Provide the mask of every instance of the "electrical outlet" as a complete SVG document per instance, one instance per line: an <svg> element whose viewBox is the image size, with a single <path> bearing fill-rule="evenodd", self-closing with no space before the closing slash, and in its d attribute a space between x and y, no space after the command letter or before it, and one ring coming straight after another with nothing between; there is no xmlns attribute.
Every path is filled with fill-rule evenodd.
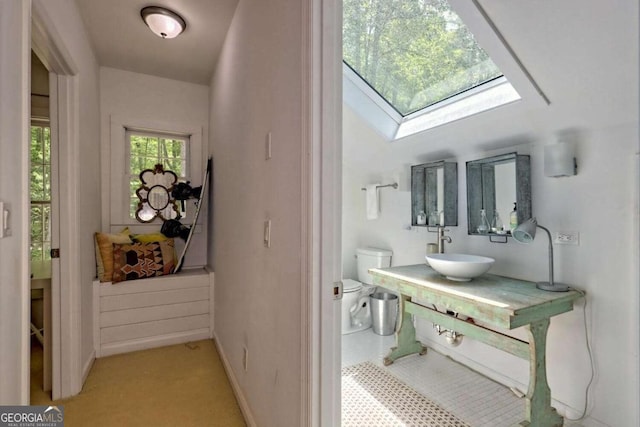
<svg viewBox="0 0 640 427"><path fill-rule="evenodd" d="M244 371L247 372L248 370L248 357L249 357L248 353L248 349L245 347L243 347L243 361L242 359L243 367Z"/></svg>
<svg viewBox="0 0 640 427"><path fill-rule="evenodd" d="M554 233L554 244L561 245L579 245L579 232L575 231L559 231Z"/></svg>

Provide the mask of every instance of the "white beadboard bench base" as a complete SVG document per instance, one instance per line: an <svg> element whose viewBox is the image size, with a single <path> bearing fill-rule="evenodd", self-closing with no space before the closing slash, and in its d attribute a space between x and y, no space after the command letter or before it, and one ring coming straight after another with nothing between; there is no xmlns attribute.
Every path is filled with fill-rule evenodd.
<svg viewBox="0 0 640 427"><path fill-rule="evenodd" d="M213 338L213 273L203 268L183 270L177 274L117 283L101 283L97 280L93 282L93 328L96 357L100 357L198 340Z"/></svg>

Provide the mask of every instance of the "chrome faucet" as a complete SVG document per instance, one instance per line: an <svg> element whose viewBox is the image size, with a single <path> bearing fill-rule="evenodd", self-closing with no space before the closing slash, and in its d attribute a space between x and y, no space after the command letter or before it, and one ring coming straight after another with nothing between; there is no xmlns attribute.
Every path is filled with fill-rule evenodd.
<svg viewBox="0 0 640 427"><path fill-rule="evenodd" d="M450 230L446 230L443 226L438 226L437 229L437 245L438 253L444 253L444 241L445 241L450 244L452 241L450 237L451 236L446 236L445 237L444 232Z"/></svg>

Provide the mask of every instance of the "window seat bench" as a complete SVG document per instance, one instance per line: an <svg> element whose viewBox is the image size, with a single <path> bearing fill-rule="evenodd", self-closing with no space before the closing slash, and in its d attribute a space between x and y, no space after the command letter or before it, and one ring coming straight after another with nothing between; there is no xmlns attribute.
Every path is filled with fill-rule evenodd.
<svg viewBox="0 0 640 427"><path fill-rule="evenodd" d="M213 273L203 268L183 269L179 274L116 283L93 281L93 335L96 358L122 353L192 341L213 338Z"/></svg>

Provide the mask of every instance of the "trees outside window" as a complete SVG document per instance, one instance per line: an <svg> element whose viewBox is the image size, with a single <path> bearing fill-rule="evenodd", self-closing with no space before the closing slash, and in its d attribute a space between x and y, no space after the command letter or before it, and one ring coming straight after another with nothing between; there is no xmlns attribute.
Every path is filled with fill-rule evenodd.
<svg viewBox="0 0 640 427"><path fill-rule="evenodd" d="M403 116L408 115L502 76L501 72L484 51L479 47L471 33L445 0L344 0L343 47L343 58L346 64Z"/></svg>
<svg viewBox="0 0 640 427"><path fill-rule="evenodd" d="M127 134L129 166L128 170L129 178L129 217L135 220L139 199L135 191L141 186L140 173L144 170L149 169L153 170L156 164L162 164L164 170L174 172L179 180L185 181L188 174L187 168L188 162L188 145L189 137L147 132L128 131Z"/></svg>
<svg viewBox="0 0 640 427"><path fill-rule="evenodd" d="M30 209L31 227L30 236L31 240L30 249L32 260L45 260L50 259L51 239L51 134L49 124L34 122L31 126L30 159Z"/></svg>

